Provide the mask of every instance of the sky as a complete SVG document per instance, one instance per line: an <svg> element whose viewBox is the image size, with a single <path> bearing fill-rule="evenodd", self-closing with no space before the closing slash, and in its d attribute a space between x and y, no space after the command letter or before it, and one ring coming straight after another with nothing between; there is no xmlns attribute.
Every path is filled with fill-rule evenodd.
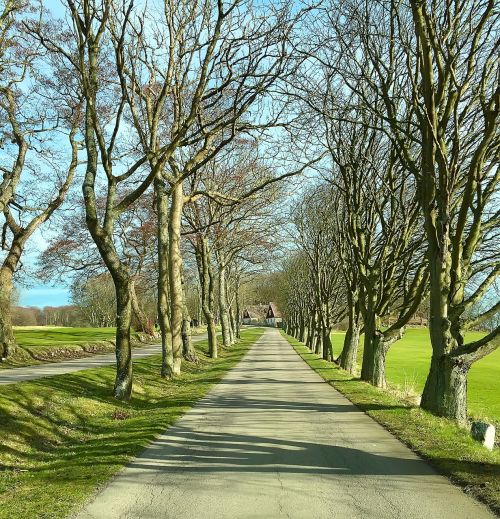
<svg viewBox="0 0 500 519"><path fill-rule="evenodd" d="M64 287L54 287L50 285L42 284L38 284L28 288L19 288L20 297L19 304L21 306L33 306L37 307L52 306L59 306L71 304L70 297L70 292L68 288Z"/></svg>
<svg viewBox="0 0 500 519"><path fill-rule="evenodd" d="M48 284L39 282L30 275L21 274L20 279L22 284L17 284L16 288L19 295L19 306L34 306L38 307L51 306L57 306L69 304L71 296L69 288L61 285L55 286ZM39 230L30 239L22 260L23 265L31 272L34 266L38 253L46 248L46 240ZM47 0L43 3L56 15L63 16L64 10L60 0Z"/></svg>
<svg viewBox="0 0 500 519"><path fill-rule="evenodd" d="M25 269L20 276L20 282L16 286L19 296L19 306L33 306L41 308L45 306L59 306L71 304L71 294L68 286L61 284L42 283L36 279L33 273L36 268L36 261L39 253L45 249L47 245L47 238L57 232L57 229L53 229L41 228L36 231L29 241L22 259L23 265Z"/></svg>

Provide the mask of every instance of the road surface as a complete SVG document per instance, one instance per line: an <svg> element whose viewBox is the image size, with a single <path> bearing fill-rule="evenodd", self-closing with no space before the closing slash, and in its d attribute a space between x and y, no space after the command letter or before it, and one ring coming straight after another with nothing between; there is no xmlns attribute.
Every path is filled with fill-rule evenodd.
<svg viewBox="0 0 500 519"><path fill-rule="evenodd" d="M116 360L115 352L108 354L98 354L88 357L60 362L48 363L18 368L6 369L0 369L0 385L9 384L52 376L76 372L82 370L102 367L115 364ZM138 359L153 355L161 354L161 345L157 344L148 346L136 348L132 350L133 359ZM194 342L206 339L207 334L192 337Z"/></svg>
<svg viewBox="0 0 500 519"><path fill-rule="evenodd" d="M197 519L280 518L376 518L483 519L493 517L484 506L471 499L434 471L373 420L361 412L307 366L276 330L268 329L242 361L202 400L128 466L78 515L78 519Z"/></svg>

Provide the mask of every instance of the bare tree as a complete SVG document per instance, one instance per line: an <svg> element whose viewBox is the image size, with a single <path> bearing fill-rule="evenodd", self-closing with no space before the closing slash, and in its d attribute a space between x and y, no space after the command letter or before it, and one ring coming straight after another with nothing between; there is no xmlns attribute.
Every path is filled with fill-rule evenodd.
<svg viewBox="0 0 500 519"><path fill-rule="evenodd" d="M308 260L310 276L313 289L315 320L316 327L321 337L322 355L325 360L333 360L331 334L333 326L343 319L345 312L345 289L342 276L341 261L334 236L337 232L336 221L333 217L334 207L331 203L329 190L321 185L313 188L305 194L304 199L294 212L293 219L297 234L297 242ZM303 325L300 321L299 337L303 335Z"/></svg>
<svg viewBox="0 0 500 519"><path fill-rule="evenodd" d="M269 251L273 233L270 224L266 221L272 213L272 205L278 195L279 190L271 180L268 169L259 158L258 149L248 141L242 141L229 147L216 158L210 161L192 180L193 196L185 208L186 232L190 233L190 240L195 252L199 272L204 315L208 325L211 355L217 355L214 318L216 292L219 313L222 329L222 345L227 348L233 343L237 334L235 308L238 304L238 291L240 268L251 257L255 258L256 250L265 248ZM232 281L235 290L228 293ZM217 185L224 188L217 191Z"/></svg>
<svg viewBox="0 0 500 519"><path fill-rule="evenodd" d="M20 2L6 2L0 15L0 120L1 124L0 149L2 180L0 187L0 205L4 219L1 238L1 247L5 254L2 258L0 268L0 358L9 357L15 349L10 306L13 288L13 278L20 265L27 241L52 215L62 204L73 180L78 164L78 153L80 146L77 135L81 119L81 101L78 90L72 91L69 85L60 85L44 76L43 69L45 65L41 49L26 31L22 22L30 18L27 6ZM57 77L62 77L65 71L60 65L52 69ZM34 182L38 185L39 189L33 189Z"/></svg>
<svg viewBox="0 0 500 519"><path fill-rule="evenodd" d="M499 328L493 329L481 339L467 343L465 336L467 330L483 322L498 311L500 303L495 299L479 314L467 313L473 306L484 299L500 273L497 252L491 246L498 238L499 214L495 207L500 177L498 168L500 99L498 50L500 43L497 29L500 14L493 1L472 0L444 3L413 0L407 4L392 1L366 2L349 2L343 19L334 19L336 37L343 56L342 76L348 87L362 97L378 118L377 126L392 139L402 164L414 176L420 209L424 222L430 267L430 334L433 351L430 371L422 397L422 407L463 423L467 418L467 374L472 364L497 348Z"/></svg>

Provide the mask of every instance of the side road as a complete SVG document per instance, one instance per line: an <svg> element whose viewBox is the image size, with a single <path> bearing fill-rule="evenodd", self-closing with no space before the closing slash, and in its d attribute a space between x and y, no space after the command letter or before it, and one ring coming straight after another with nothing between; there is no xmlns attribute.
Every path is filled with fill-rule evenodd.
<svg viewBox="0 0 500 519"><path fill-rule="evenodd" d="M109 354L99 354L89 357L53 363L48 363L18 368L6 369L0 370L0 385L10 384L25 381L74 372L111 365L116 362L115 353ZM147 346L135 348L131 351L133 359L137 359L161 353L161 345L155 344ZM197 342L207 338L207 334L192 337L193 342Z"/></svg>
<svg viewBox="0 0 500 519"><path fill-rule="evenodd" d="M405 518L484 519L493 517L488 509L464 494L370 418L359 410L306 365L277 330L268 329L239 364L204 398L152 444L126 468L78 515L78 519L149 518L268 518L273 517L308 518L329 518L344 517L364 519Z"/></svg>

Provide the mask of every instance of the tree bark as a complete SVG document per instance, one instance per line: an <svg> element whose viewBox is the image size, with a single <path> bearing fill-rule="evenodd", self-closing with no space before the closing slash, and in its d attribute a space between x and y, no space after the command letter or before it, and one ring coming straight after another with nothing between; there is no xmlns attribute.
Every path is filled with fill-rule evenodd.
<svg viewBox="0 0 500 519"><path fill-rule="evenodd" d="M303 315L301 314L299 317L299 340L300 342L304 342L305 340L305 320Z"/></svg>
<svg viewBox="0 0 500 519"><path fill-rule="evenodd" d="M182 353L182 329L184 305L184 298L182 282L182 259L180 246L181 236L181 222L184 200L182 181L178 181L173 187L171 193L171 202L169 214L168 229L169 242L168 247L168 266L170 307L171 325L170 323L173 362L169 369L173 376L179 375L181 371Z"/></svg>
<svg viewBox="0 0 500 519"><path fill-rule="evenodd" d="M158 223L157 227L158 255L158 280L157 285L158 297L158 321L161 333L162 357L161 376L164 378L172 378L173 357L171 339L168 293L169 283L168 270L168 195L163 180L158 176L155 180L154 186L155 188Z"/></svg>
<svg viewBox="0 0 500 519"><path fill-rule="evenodd" d="M311 312L308 325L307 332L306 346L311 350L315 349L314 348L314 340L315 318L315 313Z"/></svg>
<svg viewBox="0 0 500 519"><path fill-rule="evenodd" d="M237 328L235 314L233 307L234 306L230 306L229 311L230 324L231 336L231 341L233 345L236 341L237 335Z"/></svg>
<svg viewBox="0 0 500 519"><path fill-rule="evenodd" d="M369 309L364 311L364 344L362 364L361 375L360 379L371 383L373 378L375 353L374 352L374 341L376 337L379 321L374 311Z"/></svg>
<svg viewBox="0 0 500 519"><path fill-rule="evenodd" d="M202 311L204 315L207 327L208 338L209 356L214 359L218 357L218 348L217 337L214 314L214 288L213 273L210 258L210 252L206 236L198 236L195 249L196 253L196 258L200 280L201 292Z"/></svg>
<svg viewBox="0 0 500 519"><path fill-rule="evenodd" d="M380 388L387 388L386 373L386 355L390 346L387 342L383 340L383 336L377 335L372 338L372 350L373 358L372 363L373 363L371 379L368 381L373 385Z"/></svg>
<svg viewBox="0 0 500 519"><path fill-rule="evenodd" d="M191 325L191 318L186 304L184 302L184 308L182 330L183 356L185 360L192 362L197 362L197 356L192 342Z"/></svg>
<svg viewBox="0 0 500 519"><path fill-rule="evenodd" d="M467 377L470 365L464 362L459 358L455 358L445 355L440 358L432 357L430 371L427 378L423 392L421 402L421 407L441 416L451 418L462 424L467 423Z"/></svg>
<svg viewBox="0 0 500 519"><path fill-rule="evenodd" d="M240 280L238 275L236 281L235 306L236 336L237 340L241 338L241 315L240 292Z"/></svg>
<svg viewBox="0 0 500 519"><path fill-rule="evenodd" d="M322 353L323 359L328 361L333 359L333 350L331 338L331 328L324 326L322 329Z"/></svg>
<svg viewBox="0 0 500 519"><path fill-rule="evenodd" d="M8 267L3 266L0 270L0 354L1 360L7 359L15 353L16 347L12 324L12 315L11 302L13 287L13 283L12 279L13 273Z"/></svg>
<svg viewBox="0 0 500 519"><path fill-rule="evenodd" d="M218 286L219 290L218 298L220 319L222 330L222 340L224 348L230 348L231 342L229 316L227 306L226 283L226 268L223 263L224 259L219 257L219 282Z"/></svg>
<svg viewBox="0 0 500 519"><path fill-rule="evenodd" d="M152 324L150 320L141 307L136 293L135 284L132 280L131 294L131 298L133 313L138 324L138 327L136 331L140 331L145 333L150 336L154 336L154 332Z"/></svg>
<svg viewBox="0 0 500 519"><path fill-rule="evenodd" d="M364 325L364 343L363 362L361 375L361 379L377 387L383 388L387 388L386 373L386 356L392 344L401 339L405 331L405 327L388 329L383 333L379 328L379 319L377 315L373 313L369 313L366 318Z"/></svg>
<svg viewBox="0 0 500 519"><path fill-rule="evenodd" d="M116 324L116 344L115 348L117 369L114 387L114 397L120 400L130 400L132 389L132 366L130 336L131 321L132 313L131 290L131 283L130 278L122 278L117 275L114 279L116 292L117 309Z"/></svg>
<svg viewBox="0 0 500 519"><path fill-rule="evenodd" d="M460 423L465 423L467 419L467 377L470 366L459 357L453 357L451 352L459 346L459 341L463 343L463 338L459 333L456 338L452 333L452 324L448 314L448 308L450 277L449 268L451 261L447 252L436 254L437 260L431 263L430 280L430 312L429 327L431 343L433 351L430 368L422 394L421 407L436 414L457 420ZM433 244L429 245L429 253L432 254Z"/></svg>
<svg viewBox="0 0 500 519"><path fill-rule="evenodd" d="M340 367L352 374L355 374L357 370L357 355L359 347L360 329L360 319L358 303L356 296L348 295L348 326L344 340L343 348L340 356L339 363Z"/></svg>
<svg viewBox="0 0 500 519"><path fill-rule="evenodd" d="M341 353L339 363L340 367L351 374L355 374L357 371L357 355L359 347L360 329L358 323L350 323L345 335L343 349Z"/></svg>
<svg viewBox="0 0 500 519"><path fill-rule="evenodd" d="M314 353L318 355L322 353L322 343L321 330L318 322L316 322L316 326L314 332Z"/></svg>

